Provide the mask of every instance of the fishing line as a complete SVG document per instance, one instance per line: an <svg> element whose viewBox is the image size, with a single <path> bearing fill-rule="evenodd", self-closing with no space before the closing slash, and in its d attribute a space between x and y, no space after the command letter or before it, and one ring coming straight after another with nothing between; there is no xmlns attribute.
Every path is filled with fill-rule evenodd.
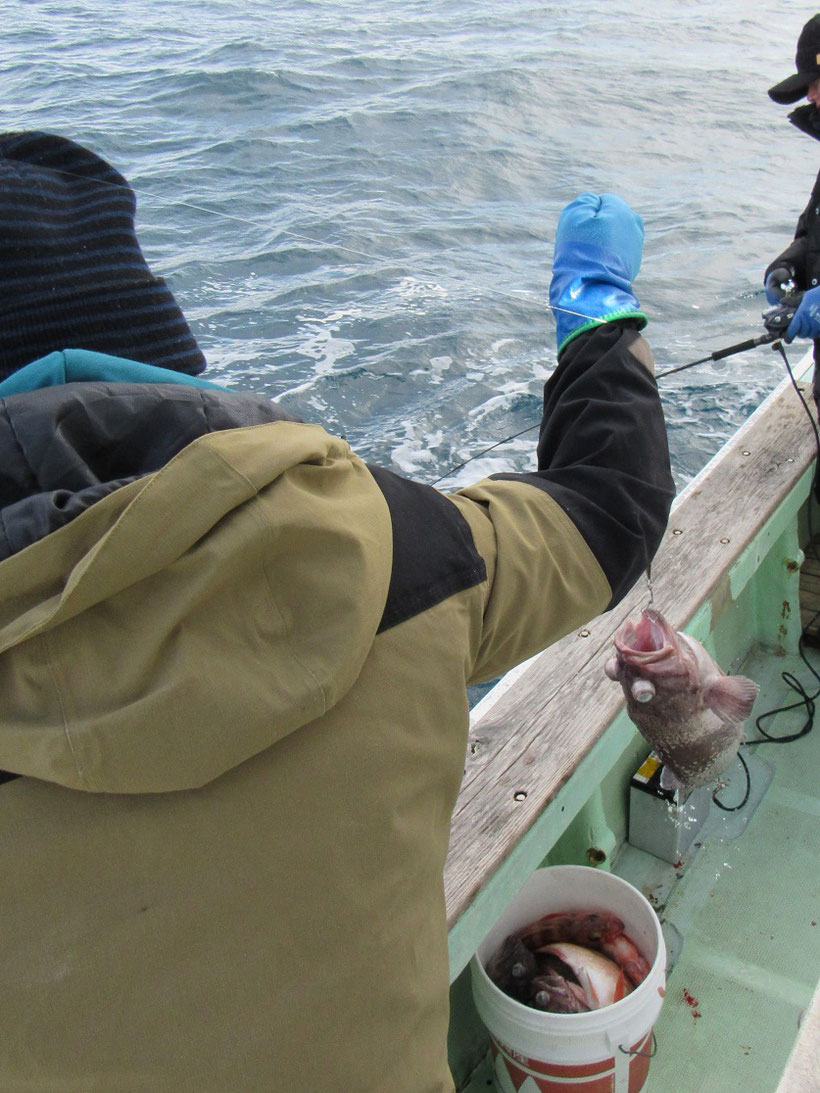
<svg viewBox="0 0 820 1093"><path fill-rule="evenodd" d="M813 726L816 699L820 696L820 687L810 696L798 679L788 672L784 672L781 679L801 697L798 702L768 711L757 718L756 723L762 739L744 742L744 747L753 747L766 742L785 743L799 739L808 733ZM698 360L656 373L656 381L711 361L716 361L733 354L775 341L770 333L710 354ZM773 716L803 707L808 713L802 728L797 732L778 737L768 734L761 723ZM818 454L811 492L815 495L820 473L820 433L792 370L781 341L776 341L773 348L780 351L793 386L806 412L813 430ZM331 246L335 249L374 262L381 262L387 259L344 244L327 242L279 227L279 236L322 247ZM540 422L518 431L497 441L449 469L432 482L436 485L487 454L517 438L539 428ZM217 218L237 222L258 230L261 226L257 221L232 213L228 213L176 197L174 204ZM748 766L739 751L738 756L745 770L746 790L742 801L737 806L726 806L713 795L714 804L725 811L737 811L747 803L751 789L751 780ZM551 312L559 311L604 325L605 319L549 304ZM495 289L499 295L521 302L521 297L538 299L537 294L524 290L516 290L515 294ZM134 193L162 204L170 203L168 199L145 189L131 186ZM803 643L804 630L799 643L799 654L820 686L820 676L806 658ZM122 189L122 184L99 179L101 184ZM811 528L811 505L809 505L809 542L815 543ZM60 170L64 176L83 178L79 173Z"/></svg>
<svg viewBox="0 0 820 1093"><path fill-rule="evenodd" d="M131 189L136 195L155 201L161 205L174 204L219 219L233 221L258 230L264 228L258 221L233 213L229 213L176 197L172 199L161 196L149 190L104 179L97 179L100 185L123 189ZM310 243L320 247L329 247L374 262L390 261L386 256L378 256L341 243L331 243L280 227L277 234L300 243ZM473 462L515 439L540 427L540 421L497 441L452 467L428 484L435 486L442 482ZM656 381L695 366L772 341L773 336L765 335L717 352L696 361L655 374ZM541 295L525 289L509 292L502 289L494 289L494 294L520 303L522 298L541 301ZM548 304L549 311L559 311L599 325L605 325L606 320L564 307ZM86 176L60 168L53 169L63 176L87 180ZM420 271L423 275L434 279L435 275L427 271Z"/></svg>
<svg viewBox="0 0 820 1093"><path fill-rule="evenodd" d="M458 472L468 465L507 443L540 427L540 421L497 441L460 463L450 468L429 484L435 486ZM175 198L174 203L186 208L205 213L218 218L233 220L258 230L261 226L256 221L233 214L224 213L199 204ZM386 261L386 257L381 257L334 242L331 246L338 250L375 262ZM306 235L292 232L281 227L278 234L302 242L309 242L321 247L328 246L327 241L318 240ZM540 301L538 294L525 290L517 290L513 293L495 289L496 294L520 302L522 297ZM567 314L604 325L604 320L580 312L549 304L550 311L561 311ZM163 198L147 190L131 186L135 194L162 203L168 203L168 199ZM121 188L121 184L104 180L99 180L110 186ZM76 177L84 177L64 170L60 174ZM426 271L425 276L433 278L433 274Z"/></svg>
<svg viewBox="0 0 820 1093"><path fill-rule="evenodd" d="M145 197L157 202L161 205L175 205L207 214L215 218L233 221L258 230L271 226L249 218L225 212L179 198L163 197L148 190L129 184L125 185L106 179L95 179L99 184L113 188L128 189L140 197ZM278 234L300 243L311 243L319 247L329 247L374 262L388 262L392 260L386 255L377 255L340 243L317 239L302 233L297 233L282 227L277 227ZM496 294L520 302L522 297L540 301L540 295L524 288L510 292L500 289L493 289ZM87 176L60 168L50 168L65 177L78 178L87 181ZM586 316L579 312L553 308L589 320L602 321L592 316ZM421 269L422 275L432 278L436 275Z"/></svg>
<svg viewBox="0 0 820 1093"><path fill-rule="evenodd" d="M296 233L284 228L277 228L279 235L292 239L299 243L311 243L320 247L329 247L374 262L388 261L387 256L379 256L339 243L331 243L313 238L302 233ZM497 441L460 463L452 467L429 484L435 486L476 460L517 438L540 427L540 421ZM173 204L215 217L237 222L258 230L263 227L258 222L249 218L216 210L184 199L174 198ZM536 293L524 289L508 292L501 289L494 289L495 294L520 303L522 298L541 301L541 297ZM170 204L172 200L131 184L130 188L137 195L157 202L161 205ZM561 311L567 314L603 325L605 320L579 312L549 304L550 311ZM78 173L58 168L57 172L67 177L86 178ZM100 184L122 189L122 184L108 180L98 179ZM419 271L425 276L435 279L435 275L427 271Z"/></svg>
<svg viewBox="0 0 820 1093"><path fill-rule="evenodd" d="M816 701L820 695L820 687L810 695L799 679L789 671L783 671L780 676L788 688L800 696L796 702L771 709L758 716L755 723L761 739L742 742L741 747L751 748L766 743L776 743L783 744L795 741L808 734L813 728L816 709ZM811 498L815 496L820 470L820 432L792 369L781 340L776 340L772 347L781 354L790 380L808 418L814 435L817 454L808 507L808 525L809 543L814 545L814 538L812 529ZM763 723L772 718L799 709L805 710L806 718L802 728L796 732L775 736L763 729ZM712 801L720 809L727 812L740 811L748 802L751 792L751 776L749 767L740 749L737 756L742 765L745 777L745 791L740 803L730 807L718 799L718 789L712 794ZM820 686L820 675L807 659L804 646L806 632L820 615L819 610L802 629L798 645L799 655Z"/></svg>
<svg viewBox="0 0 820 1093"><path fill-rule="evenodd" d="M205 213L218 219L231 220L259 230L265 226L255 220L215 209L179 198L172 198L163 197L148 190L128 184L125 188L121 183L103 179L96 179L99 184L114 188L131 189L136 195L148 198L162 205L173 204L199 212ZM387 255L380 256L340 243L330 243L326 240L321 240L280 227L278 233L299 243L308 242L320 247L330 247L375 262L390 261ZM494 289L495 294L520 302L522 297L541 301L541 295L525 288L509 291ZM549 304L550 311L559 311L603 325L605 321L596 316L590 316L580 312ZM87 181L87 177L78 173L58 168L52 168L57 173L67 177L80 178ZM436 277L432 272L421 270L422 275L432 278Z"/></svg>
<svg viewBox="0 0 820 1093"><path fill-rule="evenodd" d="M818 610L803 628L798 643L798 654L819 685L811 695L796 676L787 671L781 672L781 678L788 688L799 696L798 701L769 710L758 716L755 725L762 738L743 742L743 747L752 748L768 742L784 744L798 740L809 733L813 727L817 700L820 695L820 676L806 656L804 642L807 632L820 613ZM773 347L781 353L790 379L811 424L817 451L817 457L808 506L808 530L810 543L814 542L811 514L811 498L815 496L820 465L820 432L792 369L782 344L778 342ZM780 714L801 709L806 711L806 720L800 730L779 736L772 735L763 728L764 722Z"/></svg>
<svg viewBox="0 0 820 1093"><path fill-rule="evenodd" d="M311 243L321 247L331 246L337 250L374 262L388 261L386 256L379 256L339 243L331 243L313 238L302 233L298 234L280 226L278 233L299 243ZM540 427L539 422L499 440L460 463L452 467L429 484L435 486L476 460L517 438ZM262 227L257 221L235 214L227 213L179 198L173 198L173 204L215 217L237 222L260 231ZM98 178L99 184L121 189L129 188L137 195L157 202L161 205L170 204L172 200L136 186L125 187L120 183ZM518 290L514 293L495 288L495 294L520 303L522 298L540 300L538 294L525 290ZM605 320L570 309L549 305L550 310L564 313L603 325ZM63 169L54 169L65 177L86 178L82 175ZM435 275L427 271L420 271L426 276L434 279Z"/></svg>
<svg viewBox="0 0 820 1093"><path fill-rule="evenodd" d="M818 483L818 473L820 473L820 432L802 391L795 377L781 340L772 347L780 352L785 364L792 385L802 405L811 425L814 434L817 456L811 490L813 495L817 496L816 488ZM808 507L808 520L809 542L813 544L811 503Z"/></svg>
<svg viewBox="0 0 820 1093"><path fill-rule="evenodd" d="M375 262L391 261L386 255L380 256L339 243L316 239L301 233L296 233L284 228L277 228L278 233L299 243L309 242L319 247L329 247ZM258 222L235 214L229 214L187 201L174 199L174 204L220 218L233 220L258 230L261 226ZM522 298L540 301L541 295L526 289L510 291L496 288L492 291L497 295L520 302ZM603 325L604 321L598 317L589 315L563 307L549 304L550 311L558 311ZM162 203L169 203L169 199L164 199L153 193L132 186L134 193ZM420 274L434 280L436 275L429 271L421 270ZM107 185L119 187L118 183L106 182ZM60 171L60 173L72 176L72 172Z"/></svg>
<svg viewBox="0 0 820 1093"><path fill-rule="evenodd" d="M144 189L130 186L135 194L155 200L162 205L173 204L210 215L218 219L231 220L259 230L264 226L254 220L234 214L224 212L181 199L173 199L165 198ZM312 243L320 247L331 246L336 249L373 261L382 261L387 259L338 243L329 244L327 240L318 240L303 234L298 234L281 227L277 229L280 235L302 242ZM120 183L99 179L99 183L118 188L123 188ZM85 177L69 171L59 170L58 173L72 177Z"/></svg>
<svg viewBox="0 0 820 1093"><path fill-rule="evenodd" d="M470 457L461 463L453 467L429 484L434 486L448 478L474 461L479 459L490 452L516 438L539 428L541 423L539 423L529 426L511 435L492 444L478 453Z"/></svg>

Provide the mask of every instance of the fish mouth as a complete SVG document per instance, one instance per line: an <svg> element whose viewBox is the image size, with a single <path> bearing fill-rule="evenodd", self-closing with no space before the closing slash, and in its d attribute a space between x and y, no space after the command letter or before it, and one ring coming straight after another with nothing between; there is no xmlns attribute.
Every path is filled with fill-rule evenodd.
<svg viewBox="0 0 820 1093"><path fill-rule="evenodd" d="M645 609L637 625L629 619L615 636L615 643L619 652L626 657L646 663L658 660L674 652L676 637L666 621L660 614L652 609Z"/></svg>

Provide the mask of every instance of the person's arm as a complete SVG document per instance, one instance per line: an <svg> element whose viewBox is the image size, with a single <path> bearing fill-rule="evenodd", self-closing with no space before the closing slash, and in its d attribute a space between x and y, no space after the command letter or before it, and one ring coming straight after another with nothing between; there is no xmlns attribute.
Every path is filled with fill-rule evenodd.
<svg viewBox="0 0 820 1093"><path fill-rule="evenodd" d="M807 271L808 219L813 212L820 198L820 178L819 176L807 206L798 219L793 240L767 267L764 273L764 286L768 302L773 305L777 304L784 295L781 285L791 280L798 292L809 288Z"/></svg>
<svg viewBox="0 0 820 1093"><path fill-rule="evenodd" d="M637 331L646 323L630 286L639 266L643 232L640 219L613 195L584 195L565 210L557 235L551 301L557 310L558 365L546 386L536 472L497 475L457 492L451 499L469 522L478 549L487 564L488 580L481 644L474 670L474 679L491 678L618 602L646 569L661 540L674 494L665 427L648 345Z"/></svg>
<svg viewBox="0 0 820 1093"><path fill-rule="evenodd" d="M768 302L773 305L777 304L786 293L782 286L791 281L797 290L803 290L806 284L805 273L805 265L807 245L805 227L801 234L776 258L767 267L764 274L764 286Z"/></svg>

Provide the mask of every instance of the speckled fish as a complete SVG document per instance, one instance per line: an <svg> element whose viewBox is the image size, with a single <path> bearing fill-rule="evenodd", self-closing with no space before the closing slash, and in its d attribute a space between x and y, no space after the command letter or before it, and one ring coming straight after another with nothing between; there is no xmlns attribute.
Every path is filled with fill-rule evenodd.
<svg viewBox="0 0 820 1093"><path fill-rule="evenodd" d="M530 949L535 950L556 941L571 941L580 945L599 947L602 940L610 942L623 933L625 923L609 912L575 912L550 912L515 932L515 935Z"/></svg>
<svg viewBox="0 0 820 1093"><path fill-rule="evenodd" d="M509 935L501 946L493 955L486 966L487 974L497 986L512 997L522 1000L530 995L530 982L537 972L537 962L534 954L517 935Z"/></svg>
<svg viewBox="0 0 820 1093"><path fill-rule="evenodd" d="M581 986L564 978L556 971L548 968L540 975L533 978L531 982L531 998L533 1007L555 1013L577 1013L588 1012L591 1008L587 1001L586 994Z"/></svg>
<svg viewBox="0 0 820 1093"><path fill-rule="evenodd" d="M679 790L680 802L695 787L715 782L733 763L743 734L743 722L749 717L759 686L747 677L726 675L698 640L673 629L659 612L647 608L637 624L628 620L615 636L616 655L605 666L606 675L622 684L629 716L663 761L662 786Z"/></svg>

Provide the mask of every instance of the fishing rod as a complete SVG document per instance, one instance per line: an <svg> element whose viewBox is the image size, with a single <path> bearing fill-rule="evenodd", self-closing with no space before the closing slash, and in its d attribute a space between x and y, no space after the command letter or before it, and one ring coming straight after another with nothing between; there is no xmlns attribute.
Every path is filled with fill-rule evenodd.
<svg viewBox="0 0 820 1093"><path fill-rule="evenodd" d="M783 339L802 299L803 292L791 291L783 296L780 303L763 313L762 319L767 333L713 352L699 359L655 374L656 381L692 367L711 361L718 361L739 353L767 344L772 344L773 349L778 348L774 343Z"/></svg>
<svg viewBox="0 0 820 1093"><path fill-rule="evenodd" d="M777 341L785 332L802 297L802 293L794 291L794 283L790 281L780 286L784 294L781 304L762 315L768 333L712 353L695 361L655 374L657 380L704 363L721 360L729 356ZM235 221L253 227L259 227L257 222L249 218L219 210L197 203L176 198L175 204L225 220ZM326 245L326 241L311 238L303 233L296 233L280 227L278 234L298 241ZM334 243L335 249L371 260L377 256L344 244ZM134 193L160 203L167 202L167 198L140 187L130 185ZM559 311L588 320L595 320L603 324L604 320L562 307L550 305L552 311ZM473 458L478 458L511 439L531 430L533 426L494 444ZM506 292L496 289L499 295L519 300L521 296L535 296L528 292ZM98 179L101 185L119 188L124 184L108 180ZM466 464L461 464L435 481L440 481ZM60 170L67 177L75 177L75 172Z"/></svg>
<svg viewBox="0 0 820 1093"><path fill-rule="evenodd" d="M766 333L726 348L717 350L702 358L655 374L655 379L659 380L695 366L718 360L767 344L776 350L781 343L802 297L802 293L796 292L793 280L779 285L783 295L780 304L763 314ZM524 428L491 444L438 476L430 485L437 485L475 461L515 439L539 428L540 422ZM259 226L256 220L177 198L174 203L220 219L238 222L255 228ZM327 241L310 238L303 233L298 234L280 227L279 235L300 241L324 246ZM586 320L604 324L606 320L566 308L550 305L550 310L564 312ZM334 243L336 249L373 261L376 256L344 244ZM138 186L131 186L134 193L163 204L167 198ZM495 289L499 295L520 301L521 296L536 296L528 291L507 292ZM100 179L102 186L121 187L123 183ZM63 169L62 174L71 177L74 173Z"/></svg>
<svg viewBox="0 0 820 1093"><path fill-rule="evenodd" d="M780 302L762 314L766 333L719 350L689 363L655 374L656 381L695 366L725 358L769 343L775 351L779 349L789 367L782 346L786 333L804 294L795 290L792 282L783 286L784 294ZM462 462L452 467L429 484L435 486L476 460L515 439L540 427L540 421L493 443ZM588 319L592 317L552 305L552 310L559 310ZM820 437L818 437L818 451L820 454ZM820 459L817 465L820 471ZM598 319L602 324L606 321Z"/></svg>

